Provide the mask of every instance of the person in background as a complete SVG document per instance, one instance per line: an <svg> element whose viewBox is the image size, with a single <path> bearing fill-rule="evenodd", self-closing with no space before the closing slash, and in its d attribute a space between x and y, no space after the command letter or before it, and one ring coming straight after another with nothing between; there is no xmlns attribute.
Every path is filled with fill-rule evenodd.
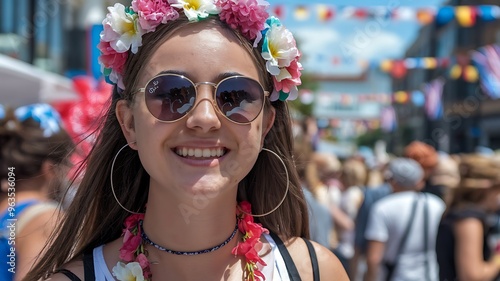
<svg viewBox="0 0 500 281"><path fill-rule="evenodd" d="M430 185L435 187L435 188L443 191L443 198L446 204L450 202L453 191L458 185L460 181L460 174L458 162L451 156L447 154L443 153L439 153L438 163L429 177L429 181Z"/></svg>
<svg viewBox="0 0 500 281"><path fill-rule="evenodd" d="M297 98L301 72L300 54L292 33L268 13L269 4L264 1L165 1L133 0L127 8L120 2L108 8L99 45L104 74L115 83L113 98L107 107L95 144L85 164L87 168L74 198L45 253L25 280L107 280L240 280L349 280L340 262L329 250L314 242L310 242L307 207L293 159L293 142L290 116L287 100Z"/></svg>
<svg viewBox="0 0 500 281"><path fill-rule="evenodd" d="M366 230L365 236L368 241L367 250L367 270L364 281L387 280L397 280L434 281L438 280L438 271L435 250L436 236L440 218L445 209L445 203L435 195L419 192L423 186L424 172L420 165L414 160L406 158L397 158L390 161L387 170L388 181L392 187L393 193L379 200L373 205Z"/></svg>
<svg viewBox="0 0 500 281"><path fill-rule="evenodd" d="M500 162L494 158L473 154L461 155L459 167L461 175L461 180L457 188L453 190L450 203L440 223L437 238L436 251L440 269L439 274L441 281L454 280L468 281L473 280L482 280L487 281L494 280L500 274L500 253L494 251L488 244L488 237L492 228L488 222L488 215L498 211L500 207Z"/></svg>
<svg viewBox="0 0 500 281"><path fill-rule="evenodd" d="M338 205L335 205L334 201L335 192L339 189L330 183L337 178L340 173L341 167L340 161L333 155L325 152L315 152L310 155L310 159L307 164L305 172L305 182L316 202L317 202L328 211L328 218L330 222L327 224L328 228L327 233L328 240L327 247L332 251L337 245L337 241L334 229L334 221L333 213L338 209Z"/></svg>
<svg viewBox="0 0 500 281"><path fill-rule="evenodd" d="M418 141L414 141L405 147L404 152L404 157L412 159L416 161L420 164L424 171L424 181L425 185L422 191L433 194L444 200L446 189L442 186L437 186L432 184L429 179L432 174L438 163L438 154L436 150L431 146L425 143Z"/></svg>
<svg viewBox="0 0 500 281"><path fill-rule="evenodd" d="M74 147L72 140L63 128L59 115L49 104L31 104L13 110L0 106L0 178L2 182L2 188L0 194L0 218L1 222L0 243L0 280L4 281L13 280L21 280L26 274L34 262L36 257L42 250L51 232L56 226L59 210L57 201L61 199L62 181L70 166L69 157ZM13 225L13 219L17 219Z"/></svg>
<svg viewBox="0 0 500 281"><path fill-rule="evenodd" d="M354 255L355 221L360 207L363 201L363 190L365 189L368 175L367 167L361 159L356 159L352 158L347 160L343 163L341 178L342 187L339 201L338 202L338 210L335 214L334 221L339 228L337 232L340 241L334 251L341 260L348 271L349 267L349 262ZM350 223L340 223L343 221L347 221Z"/></svg>
<svg viewBox="0 0 500 281"><path fill-rule="evenodd" d="M310 239L328 248L330 247L330 236L333 229L333 222L328 208L317 201L306 179L306 170L313 154L312 150L312 146L310 142L304 138L304 134L301 128L294 135L294 160L298 176L300 180L305 198L308 206L309 222Z"/></svg>
<svg viewBox="0 0 500 281"><path fill-rule="evenodd" d="M357 214L355 222L354 252L354 254L349 264L349 275L352 281L360 280L366 269L366 257L367 241L365 237L365 233L368 222L369 215L372 207L378 200L388 195L392 192L391 186L387 182L387 180L384 175L384 182L380 186L368 188L365 188L363 192L363 200ZM387 164L380 171L383 175L387 166Z"/></svg>

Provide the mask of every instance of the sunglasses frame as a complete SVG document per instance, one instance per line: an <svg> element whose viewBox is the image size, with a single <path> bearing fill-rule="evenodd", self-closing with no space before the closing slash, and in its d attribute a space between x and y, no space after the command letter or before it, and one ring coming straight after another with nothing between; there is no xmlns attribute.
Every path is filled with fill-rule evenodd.
<svg viewBox="0 0 500 281"><path fill-rule="evenodd" d="M209 82L201 82L195 83L190 79L186 76L174 73L164 73L155 76L148 80L143 88L140 88L132 92L133 93L144 92L144 101L146 102L146 88L150 82L159 77L166 76L176 76L186 80L190 82L194 86L195 92L195 102L191 108L181 117L177 119L169 121L160 119L155 116L151 111L146 103L147 110L152 116L160 122L165 123L173 123L179 121L188 116L191 111L196 107L197 98L198 94L198 86L203 85L208 85L214 87L213 94L213 98L211 103L217 113L221 115L226 119L233 123L243 125L248 124L254 121L261 113L264 107L265 103L265 98L269 96L270 92L265 90L259 81L249 77L240 75L236 75L227 77L221 80L217 83ZM263 93L263 100L262 105L259 111L253 119L246 122L238 122L231 119L223 113L217 104L216 100L216 96L217 90L220 84L230 79L234 79L235 78L243 78L251 80L257 83L260 87Z"/></svg>

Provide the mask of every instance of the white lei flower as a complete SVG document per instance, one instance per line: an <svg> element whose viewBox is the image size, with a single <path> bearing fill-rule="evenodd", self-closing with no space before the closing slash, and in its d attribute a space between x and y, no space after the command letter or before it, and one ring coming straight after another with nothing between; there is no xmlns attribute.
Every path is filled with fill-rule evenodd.
<svg viewBox="0 0 500 281"><path fill-rule="evenodd" d="M112 270L114 275L118 280L123 281L144 281L144 278L142 269L139 263L137 262L131 262L126 264L121 262L118 262L116 266L114 266Z"/></svg>

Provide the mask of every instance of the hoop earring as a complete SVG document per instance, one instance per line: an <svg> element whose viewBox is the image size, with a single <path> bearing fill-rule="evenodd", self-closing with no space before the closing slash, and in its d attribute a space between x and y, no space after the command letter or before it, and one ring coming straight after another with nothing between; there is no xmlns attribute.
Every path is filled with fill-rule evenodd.
<svg viewBox="0 0 500 281"><path fill-rule="evenodd" d="M119 149L119 150L115 155L113 159L110 174L110 179L111 189L115 200L121 208L130 213L135 214L143 214L141 213L132 211L123 206L118 199L114 189L113 177L113 173L115 162L118 156L123 149L129 146L129 144L128 143ZM134 142L131 143L135 143L135 140Z"/></svg>
<svg viewBox="0 0 500 281"><path fill-rule="evenodd" d="M289 174L286 166L282 158L275 152L271 150L266 148L261 149L271 153L277 157L285 168L285 171L287 184L285 193L278 205L271 210L263 214L259 214L257 215L245 212L238 206L238 209L243 213L247 215L249 215L253 217L263 217L268 215L274 212L275 211L282 205L286 198L289 191Z"/></svg>

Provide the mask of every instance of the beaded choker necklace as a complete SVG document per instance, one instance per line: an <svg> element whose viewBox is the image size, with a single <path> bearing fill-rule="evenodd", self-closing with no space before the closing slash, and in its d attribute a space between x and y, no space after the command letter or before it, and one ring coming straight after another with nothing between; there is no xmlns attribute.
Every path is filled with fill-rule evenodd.
<svg viewBox="0 0 500 281"><path fill-rule="evenodd" d="M236 209L237 224L231 236L222 243L214 247L199 251L189 252L175 251L167 249L151 241L142 228L144 218L144 214L134 214L127 217L124 223L123 236L123 244L120 250L120 260L112 270L117 280L123 281L128 280L145 281L152 281L152 274L146 251L145 245L148 244L152 245L158 249L172 254L181 255L196 255L213 252L224 246L233 239L238 229L242 234L242 240L233 248L232 252L235 256L239 256L247 262L244 268L244 281L265 280L265 277L261 271L263 266L267 265L258 254L258 249L262 249L262 243L259 239L263 233L270 233L261 224L255 223L252 216L247 214L251 214L251 206L249 202L242 201Z"/></svg>
<svg viewBox="0 0 500 281"><path fill-rule="evenodd" d="M151 240L150 239L147 235L143 228L143 222L141 219L139 222L139 226L142 230L141 235L142 239L147 243L162 251L172 254L179 255L188 255L188 256L201 254L208 253L215 251L224 246L233 239L238 229L238 224L236 223L234 230L230 236L223 242L220 244L210 248L198 251L177 251L168 249L162 246L157 244Z"/></svg>

